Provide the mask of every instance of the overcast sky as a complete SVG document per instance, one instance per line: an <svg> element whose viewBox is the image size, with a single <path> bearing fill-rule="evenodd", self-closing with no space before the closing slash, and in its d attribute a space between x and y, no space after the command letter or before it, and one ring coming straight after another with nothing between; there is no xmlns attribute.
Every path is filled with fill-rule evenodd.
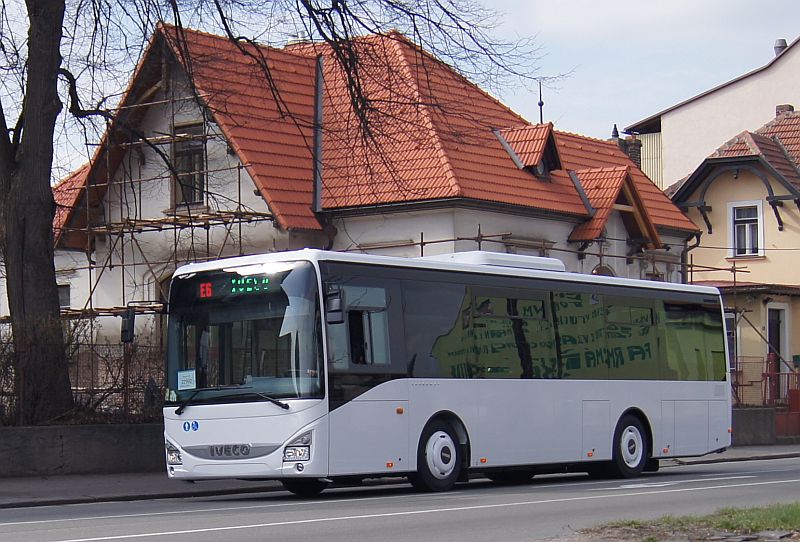
<svg viewBox="0 0 800 542"><path fill-rule="evenodd" d="M543 51L540 73L544 76L573 72L553 87L544 89L544 120L553 122L558 129L601 138L609 138L614 122L621 128L765 64L774 56L773 47L776 38L785 38L789 44L800 34L800 0L647 0L632 1L568 0L481 0L506 14L499 32L506 37L535 35ZM532 122L538 121L538 94L519 92L506 92L500 99Z"/></svg>

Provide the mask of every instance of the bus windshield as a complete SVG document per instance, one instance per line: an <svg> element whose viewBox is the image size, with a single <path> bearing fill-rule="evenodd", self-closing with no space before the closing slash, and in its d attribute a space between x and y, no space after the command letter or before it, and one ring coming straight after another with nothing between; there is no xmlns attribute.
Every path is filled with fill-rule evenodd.
<svg viewBox="0 0 800 542"><path fill-rule="evenodd" d="M214 403L294 398L323 398L321 334L316 274L309 262L282 262L244 266L178 276L173 279L170 291L167 358L168 402Z"/></svg>

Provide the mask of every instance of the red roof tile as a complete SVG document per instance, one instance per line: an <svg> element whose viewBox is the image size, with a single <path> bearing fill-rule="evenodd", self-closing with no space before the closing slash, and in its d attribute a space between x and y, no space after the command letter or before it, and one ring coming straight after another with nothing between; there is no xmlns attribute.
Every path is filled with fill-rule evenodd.
<svg viewBox="0 0 800 542"><path fill-rule="evenodd" d="M53 194L56 206L53 222L54 244L58 245L62 237L66 232L67 221L72 211L76 206L82 193L82 188L86 181L89 170L88 162L76 170L63 179L53 187Z"/></svg>
<svg viewBox="0 0 800 542"><path fill-rule="evenodd" d="M577 174L591 204L596 210L594 216L587 221L577 226L570 235L570 241L576 241L591 240L602 236L602 232L620 192L624 181L628 174L627 166L589 170L583 170Z"/></svg>
<svg viewBox="0 0 800 542"><path fill-rule="evenodd" d="M520 116L400 35L393 33L387 36L371 36L358 42L364 93L381 108L373 113L373 140L364 142L354 121L345 83L345 75L334 62L326 58L325 145L323 207L331 209L447 198L466 198L582 215L586 213L579 196L567 176L546 182L518 169L494 134L493 129L527 125ZM306 47L298 50L317 52L327 49Z"/></svg>
<svg viewBox="0 0 800 542"><path fill-rule="evenodd" d="M630 167L630 175L655 225L693 231L696 227L647 179L613 143L553 131L551 124L532 126L507 107L396 32L357 40L362 90L371 103L366 123L370 137L366 138L353 109L347 78L325 45L294 46L284 51L244 44L245 54L226 38L185 29L186 49L176 46L173 27L161 26L158 31L193 79L196 88L280 224L287 229L317 229L321 226L312 210L313 164L312 148L315 94L315 66L317 54L324 55L323 209L336 209L441 199L466 198L583 217L588 213L567 171L603 167ZM500 129L526 166L538 164L552 137L563 169L552 171L548 179L541 179L517 167L493 131ZM274 86L280 93L277 102L255 57L266 59ZM133 78L144 77L143 65L158 60L150 53L157 35ZM116 162L95 159L92 168L99 169ZM122 105L131 98L137 84L133 80Z"/></svg>
<svg viewBox="0 0 800 542"><path fill-rule="evenodd" d="M698 231L696 225L678 209L676 205L638 168L633 164L628 156L614 143L563 132L556 131L556 139L563 168L574 171L593 168L604 167L627 166L632 180L653 223L658 226L687 231Z"/></svg>
<svg viewBox="0 0 800 542"><path fill-rule="evenodd" d="M521 161L527 167L534 167L541 162L548 142L552 136L553 132L553 123L541 124L510 129L501 130L501 134L507 141Z"/></svg>
<svg viewBox="0 0 800 542"><path fill-rule="evenodd" d="M800 112L784 113L754 132L744 131L725 143L708 157L711 158L730 158L761 157L787 180L800 188L800 172L797 165L800 161Z"/></svg>
<svg viewBox="0 0 800 542"><path fill-rule="evenodd" d="M644 204L636 184L630 174L631 168L627 166L593 169L589 169L576 172L579 178L588 198L595 210L594 216L587 221L577 226L569 237L570 241L588 241L601 237L606 224L616 204L622 199L624 204L633 207L634 219L623 223L630 223L629 228L636 228L642 231L630 231L631 237L644 238L649 240L652 247L660 247L660 240L647 208Z"/></svg>

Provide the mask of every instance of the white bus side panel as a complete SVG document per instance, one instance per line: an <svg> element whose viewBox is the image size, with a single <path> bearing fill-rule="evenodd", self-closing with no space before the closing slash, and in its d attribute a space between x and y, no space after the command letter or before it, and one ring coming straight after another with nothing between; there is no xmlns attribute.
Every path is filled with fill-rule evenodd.
<svg viewBox="0 0 800 542"><path fill-rule="evenodd" d="M566 462L578 460L580 456L581 436L580 430L582 413L580 393L559 393L558 389L567 390L562 382L513 380L482 380L478 388L477 403L480 407L477 425L469 427L472 453L472 466L512 465L529 463L533 457L536 462Z"/></svg>
<svg viewBox="0 0 800 542"><path fill-rule="evenodd" d="M331 476L365 473L387 473L402 472L415 469L415 462L412 458L409 441L410 414L408 396L409 380L394 380L372 389L362 395L332 411L329 416L330 438L329 470Z"/></svg>

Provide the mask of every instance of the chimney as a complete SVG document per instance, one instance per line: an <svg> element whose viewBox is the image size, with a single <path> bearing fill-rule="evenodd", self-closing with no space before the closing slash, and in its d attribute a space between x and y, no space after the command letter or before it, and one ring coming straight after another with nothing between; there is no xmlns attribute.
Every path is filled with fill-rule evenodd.
<svg viewBox="0 0 800 542"><path fill-rule="evenodd" d="M641 169L641 161L642 141L634 136L629 136L624 139L625 144L625 148L623 149L637 168Z"/></svg>
<svg viewBox="0 0 800 542"><path fill-rule="evenodd" d="M612 132L612 136L608 141L616 144L631 160L636 166L641 169L641 156L642 142L635 136L628 136L623 139L619 137L619 134L615 124Z"/></svg>
<svg viewBox="0 0 800 542"><path fill-rule="evenodd" d="M781 104L776 106L775 112L775 116L778 117L784 114L794 112L794 109L793 105L789 104Z"/></svg>
<svg viewBox="0 0 800 542"><path fill-rule="evenodd" d="M785 39L778 39L775 41L774 48L774 53L776 57L780 55L787 47L787 43Z"/></svg>

